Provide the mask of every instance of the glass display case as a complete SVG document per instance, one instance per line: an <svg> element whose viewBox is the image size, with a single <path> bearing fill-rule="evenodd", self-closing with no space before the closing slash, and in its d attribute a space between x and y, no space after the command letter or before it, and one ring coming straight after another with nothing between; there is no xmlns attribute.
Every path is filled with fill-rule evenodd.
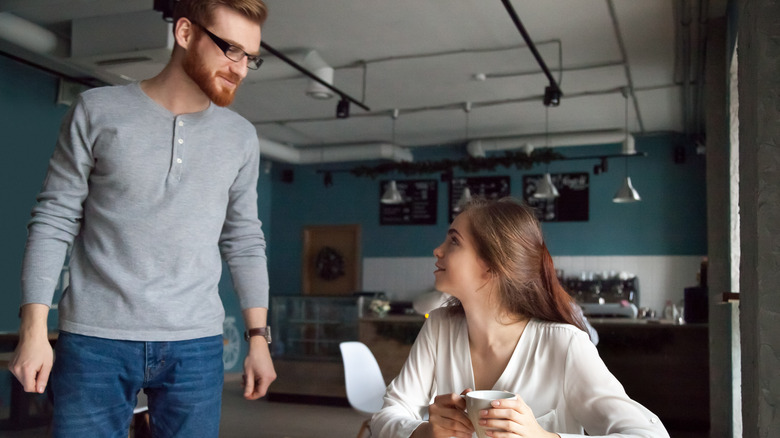
<svg viewBox="0 0 780 438"><path fill-rule="evenodd" d="M288 360L321 361L341 361L339 342L358 340L358 310L356 297L277 296L271 298L271 323L274 339L271 345L271 351L274 358Z"/></svg>

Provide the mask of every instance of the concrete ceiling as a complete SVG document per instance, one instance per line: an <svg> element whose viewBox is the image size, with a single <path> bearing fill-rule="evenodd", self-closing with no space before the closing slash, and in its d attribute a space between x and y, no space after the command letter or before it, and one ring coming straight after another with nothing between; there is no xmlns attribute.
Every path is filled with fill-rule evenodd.
<svg viewBox="0 0 780 438"><path fill-rule="evenodd" d="M309 0L267 0L271 15L263 29L263 42L298 61L311 49L335 69L333 85L370 108L369 112L352 103L348 119L335 118L337 99L315 100L304 94L310 79L267 52L265 65L247 77L232 108L256 125L260 138L297 148L386 142L412 148L491 138L544 134L546 110L541 98L549 82L500 0ZM707 18L724 15L725 1L623 0L513 0L512 5L564 95L559 106L548 108L548 132L555 134L625 129L623 88L629 92L628 126L631 133L677 132L696 133L699 114L697 87L685 87L685 74L694 84L699 74L701 44ZM159 49L142 50L131 47L140 36L153 38L163 28L161 40L166 38L161 14L153 10L153 0L0 0L0 14L10 14L56 35L65 48L42 54L6 39L0 42L1 51L74 77L89 77L113 84L152 76L168 59L163 40ZM94 61L111 56L127 57L137 51L151 60L99 67ZM118 28L121 42L109 34ZM99 24L113 23L107 31Z"/></svg>

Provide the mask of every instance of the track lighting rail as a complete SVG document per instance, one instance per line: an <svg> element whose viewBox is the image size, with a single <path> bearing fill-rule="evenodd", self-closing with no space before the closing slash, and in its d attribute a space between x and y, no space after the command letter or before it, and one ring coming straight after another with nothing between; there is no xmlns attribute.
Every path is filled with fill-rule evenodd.
<svg viewBox="0 0 780 438"><path fill-rule="evenodd" d="M560 88L537 49L534 43L522 23L514 8L509 0L501 0L512 20L545 74L549 81L549 85L545 91L544 102L546 106L556 106L560 103L560 98L563 94Z"/></svg>

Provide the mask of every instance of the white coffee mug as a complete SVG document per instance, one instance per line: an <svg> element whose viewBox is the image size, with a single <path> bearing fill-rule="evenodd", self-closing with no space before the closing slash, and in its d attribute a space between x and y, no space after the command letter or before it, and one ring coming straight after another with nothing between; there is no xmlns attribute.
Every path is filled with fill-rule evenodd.
<svg viewBox="0 0 780 438"><path fill-rule="evenodd" d="M486 438L485 431L488 429L479 425L480 410L492 409L491 402L495 400L510 399L516 399L516 395L510 392L497 390L479 390L468 392L463 396L466 402L466 410L469 418L472 423L479 438Z"/></svg>

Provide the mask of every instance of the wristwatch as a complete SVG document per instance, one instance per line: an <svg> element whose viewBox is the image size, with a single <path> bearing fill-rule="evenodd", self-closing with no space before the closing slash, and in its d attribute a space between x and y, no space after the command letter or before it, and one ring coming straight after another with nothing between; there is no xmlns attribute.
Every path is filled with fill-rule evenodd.
<svg viewBox="0 0 780 438"><path fill-rule="evenodd" d="M244 339L248 342L252 336L263 336L266 340L269 345L272 341L271 332L271 326L265 326L267 327L254 328L244 331Z"/></svg>

